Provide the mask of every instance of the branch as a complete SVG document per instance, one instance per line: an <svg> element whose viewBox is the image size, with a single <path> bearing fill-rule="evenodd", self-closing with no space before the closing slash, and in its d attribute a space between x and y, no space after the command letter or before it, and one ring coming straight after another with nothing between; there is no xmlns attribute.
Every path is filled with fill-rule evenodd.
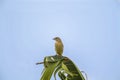
<svg viewBox="0 0 120 80"><path fill-rule="evenodd" d="M40 64L44 64L44 62L40 62L36 63L36 65Z"/></svg>

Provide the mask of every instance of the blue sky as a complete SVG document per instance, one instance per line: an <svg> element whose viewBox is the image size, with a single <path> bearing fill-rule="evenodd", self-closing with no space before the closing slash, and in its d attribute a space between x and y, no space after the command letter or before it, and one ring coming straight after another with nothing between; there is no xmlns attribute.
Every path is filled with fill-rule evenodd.
<svg viewBox="0 0 120 80"><path fill-rule="evenodd" d="M54 47L54 42L52 39L53 37L58 36L62 39L65 47L64 52L64 56L66 56L73 60L73 61L79 68L87 73L89 80L119 80L120 78L119 74L120 72L120 16L120 0L1 0L0 3L0 80L39 80L40 78L41 72L43 68L43 65L36 66L35 63L43 60L45 56L53 55L55 54Z"/></svg>

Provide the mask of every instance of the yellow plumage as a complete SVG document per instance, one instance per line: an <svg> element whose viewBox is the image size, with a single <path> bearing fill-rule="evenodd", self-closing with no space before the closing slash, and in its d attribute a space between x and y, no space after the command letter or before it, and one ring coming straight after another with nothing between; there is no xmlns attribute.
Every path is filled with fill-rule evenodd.
<svg viewBox="0 0 120 80"><path fill-rule="evenodd" d="M55 37L54 40L56 41L55 44L55 48L56 54L61 55L63 54L63 49L64 47L62 42L60 38L59 37Z"/></svg>

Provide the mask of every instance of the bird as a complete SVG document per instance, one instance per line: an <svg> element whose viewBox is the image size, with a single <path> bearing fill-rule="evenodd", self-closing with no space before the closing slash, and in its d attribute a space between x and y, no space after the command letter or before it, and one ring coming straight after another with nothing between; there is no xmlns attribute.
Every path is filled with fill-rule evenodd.
<svg viewBox="0 0 120 80"><path fill-rule="evenodd" d="M55 50L57 55L62 56L63 52L64 46L61 39L59 37L56 37L52 39L55 40Z"/></svg>

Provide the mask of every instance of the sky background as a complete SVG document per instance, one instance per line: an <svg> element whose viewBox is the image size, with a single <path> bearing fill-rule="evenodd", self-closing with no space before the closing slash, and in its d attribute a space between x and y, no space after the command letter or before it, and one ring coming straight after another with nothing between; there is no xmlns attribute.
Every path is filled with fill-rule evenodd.
<svg viewBox="0 0 120 80"><path fill-rule="evenodd" d="M35 65L35 63L43 61L45 56L50 56L55 54L54 47L54 42L52 39L56 36L60 36L64 44L64 53L63 55L68 57L77 65L79 69L85 71L88 76L88 80L120 80L120 0L0 0L0 80L39 80L40 78L41 72L43 68L43 65ZM55 79L50 79L53 80Z"/></svg>

